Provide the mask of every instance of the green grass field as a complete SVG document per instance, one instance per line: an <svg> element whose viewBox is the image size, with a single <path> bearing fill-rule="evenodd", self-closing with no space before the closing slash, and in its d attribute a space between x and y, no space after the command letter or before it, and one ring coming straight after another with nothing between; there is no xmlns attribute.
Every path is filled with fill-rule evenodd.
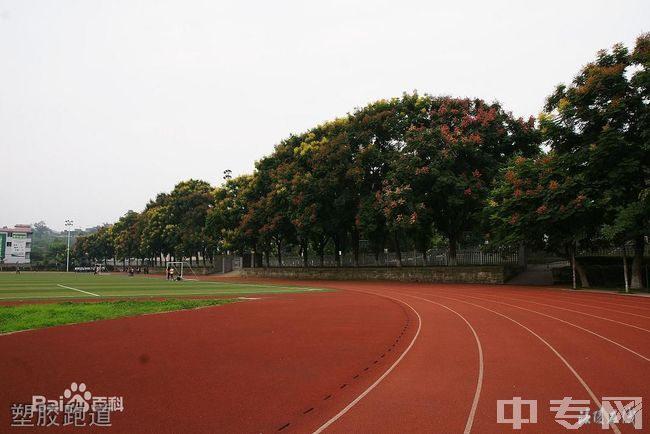
<svg viewBox="0 0 650 434"><path fill-rule="evenodd" d="M106 319L210 306L237 301L236 297L260 294L291 293L322 290L314 288L194 280L174 281L167 281L162 277L130 277L118 274L110 274L35 272L22 272L21 274L9 273L0 273L0 302L35 301L58 301L58 303L23 304L0 306L0 333ZM184 297L211 297L222 297L218 299L197 300L177 299ZM128 298L164 298L164 300L134 300ZM65 300L81 300L89 302L65 302ZM114 298L127 298L124 300L109 300Z"/></svg>
<svg viewBox="0 0 650 434"><path fill-rule="evenodd" d="M12 305L13 306L0 306L0 333L4 333L55 326L66 324L80 323L121 317L200 308L235 302L237 299L219 298L221 299L176 299L154 300L135 300L131 299L94 302L68 302Z"/></svg>
<svg viewBox="0 0 650 434"><path fill-rule="evenodd" d="M123 275L80 273L30 272L17 273L0 273L0 301L43 300L90 299L99 301L103 298L126 297L144 298L149 297L221 296L248 296L254 294L292 293L308 291L320 291L320 289L312 288L270 285L190 280L178 281L167 281L162 277L130 277Z"/></svg>

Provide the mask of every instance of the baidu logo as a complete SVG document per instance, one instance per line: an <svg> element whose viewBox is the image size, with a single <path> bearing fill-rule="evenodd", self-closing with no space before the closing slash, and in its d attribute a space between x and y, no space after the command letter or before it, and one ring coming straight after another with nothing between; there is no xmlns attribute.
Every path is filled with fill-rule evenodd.
<svg viewBox="0 0 650 434"><path fill-rule="evenodd" d="M80 427L85 426L107 427L112 426L111 414L115 412L124 412L123 397L119 396L96 396L90 391L85 383L72 382L57 399L49 399L42 395L34 395L30 404L15 404L11 405L12 421L11 427L33 427L70 426Z"/></svg>

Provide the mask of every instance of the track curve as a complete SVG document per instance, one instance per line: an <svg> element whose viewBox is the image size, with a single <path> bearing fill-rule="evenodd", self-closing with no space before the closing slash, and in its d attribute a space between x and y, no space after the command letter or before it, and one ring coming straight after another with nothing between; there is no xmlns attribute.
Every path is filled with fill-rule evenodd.
<svg viewBox="0 0 650 434"><path fill-rule="evenodd" d="M568 397L588 401L593 412L606 396L650 397L650 298L633 298L607 294L563 291L554 289L476 285L436 285L387 282L281 282L285 284L317 286L340 291L276 296L215 308L67 326L0 337L0 368L3 392L0 398L1 424L8 426L10 403L27 401L32 394L59 395L68 381L84 381L104 394L124 395L126 411L116 416L114 424L119 432L164 432L367 433L510 433L512 425L497 423L497 401L520 397L538 402L538 421L524 426L518 432L565 433L550 410L550 401ZM635 432L629 424L618 423L611 432ZM594 423L580 428L581 432L604 432Z"/></svg>

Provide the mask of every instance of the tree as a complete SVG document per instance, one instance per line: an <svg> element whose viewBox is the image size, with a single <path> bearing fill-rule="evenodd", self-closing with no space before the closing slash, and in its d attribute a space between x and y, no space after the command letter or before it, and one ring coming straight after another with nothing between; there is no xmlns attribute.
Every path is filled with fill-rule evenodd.
<svg viewBox="0 0 650 434"><path fill-rule="evenodd" d="M575 257L577 245L588 246L597 236L602 213L593 200L595 192L580 174L574 175L567 169L565 159L552 152L533 158L515 157L501 171L490 194L487 211L489 217L490 236L497 244L512 245L523 241L530 247L552 251L559 255L572 259L580 276L582 286L589 287L589 282L585 269Z"/></svg>
<svg viewBox="0 0 650 434"><path fill-rule="evenodd" d="M432 99L427 118L418 125L412 125L409 129L399 162L395 165L395 176L403 185L411 188L418 207L415 218L422 212L429 213L436 229L448 238L450 262L455 263L456 249L463 233L477 226L488 192L488 187L502 165L514 154L533 155L539 152L538 135L532 118L526 121L514 118L511 114L504 111L498 103L488 104L479 99L459 99L441 97ZM430 238L430 230L425 237Z"/></svg>
<svg viewBox="0 0 650 434"><path fill-rule="evenodd" d="M62 270L65 269L66 260L67 254L67 244L61 240L54 240L48 247L47 253L45 259L46 264L47 263L53 262L57 271L60 265Z"/></svg>
<svg viewBox="0 0 650 434"><path fill-rule="evenodd" d="M402 258L401 254L403 246L401 240L406 238L407 232L415 228L418 220L418 208L421 208L420 204L414 204L412 188L408 185L395 185L388 180L385 180L381 192L376 192L376 199L375 204L381 211L385 219L386 225L392 239L397 256L397 265L402 267Z"/></svg>
<svg viewBox="0 0 650 434"><path fill-rule="evenodd" d="M256 163L256 169L250 185L248 207L241 224L241 231L255 241L254 248L261 248L265 254L267 266L269 265L269 256L272 244L274 245L277 253L279 264L282 265L282 254L285 243L295 240L295 230L291 223L288 213L290 197L289 191L286 187L288 178L287 163L288 159L280 152L288 153L290 148L281 145L276 148L276 152L272 155L264 158Z"/></svg>
<svg viewBox="0 0 650 434"><path fill-rule="evenodd" d="M128 260L129 266L132 258L136 258L140 256L139 244L139 233L141 229L141 222L139 213L129 210L126 214L119 219L113 226L111 232L115 255L123 260Z"/></svg>
<svg viewBox="0 0 650 434"><path fill-rule="evenodd" d="M48 250L54 241L55 242L61 235L48 227L44 221L39 221L32 226L33 230L31 254L31 261L35 263L42 262L47 264Z"/></svg>
<svg viewBox="0 0 650 434"><path fill-rule="evenodd" d="M188 256L191 264L194 255L198 258L200 254L205 258L208 237L205 231L206 218L209 210L214 203L213 189L208 182L190 179L177 184L169 195L168 203L166 209L169 214L168 224L166 228L175 242L174 252L183 257Z"/></svg>
<svg viewBox="0 0 650 434"><path fill-rule="evenodd" d="M559 85L548 98L541 120L543 131L549 145L565 164L566 170L583 178L584 182L592 187L595 194L593 198L602 211L602 219L598 225L604 235L618 244L633 239L635 246L631 286L639 289L642 285L641 264L643 260L644 238L649 232L649 211L645 194L650 176L650 33L639 37L632 55L622 44L615 45L610 51L604 50L599 51L595 60L582 68L570 85Z"/></svg>
<svg viewBox="0 0 650 434"><path fill-rule="evenodd" d="M347 235L351 232L354 246L358 246L358 231L355 225L355 214L358 203L358 196L355 186L351 151L347 134L348 119L342 118L320 125L301 136L286 142L286 146L293 146L291 159L285 166L286 176L280 178L286 181L284 187L289 193L290 200L288 212L299 240L304 265L308 264L309 243L319 255L322 267L325 248L329 240L333 241L334 255L339 266L341 261L340 254L347 239ZM355 249L355 261L358 262L358 249Z"/></svg>
<svg viewBox="0 0 650 434"><path fill-rule="evenodd" d="M229 178L224 185L214 190L214 205L208 212L206 219L206 234L210 235L214 244L213 248L218 248L223 251L231 250L243 253L251 247L256 250L256 239L253 233L246 230L242 224L243 220L249 209L249 203L255 200L252 191L254 180L252 175L245 175L234 178Z"/></svg>
<svg viewBox="0 0 650 434"><path fill-rule="evenodd" d="M421 96L415 92L411 94L403 94L401 98L377 101L357 110L350 115L346 129L352 155L352 165L349 172L350 185L354 188L356 214L354 218L354 230L367 238L377 259L391 237L395 243L395 236L390 236L384 212L377 195L382 195L386 180L391 177L395 186L409 183L391 175L394 165L399 161L406 145L406 138L410 128L422 126L426 122L431 105L431 96ZM353 249L358 251L358 246L353 243Z"/></svg>

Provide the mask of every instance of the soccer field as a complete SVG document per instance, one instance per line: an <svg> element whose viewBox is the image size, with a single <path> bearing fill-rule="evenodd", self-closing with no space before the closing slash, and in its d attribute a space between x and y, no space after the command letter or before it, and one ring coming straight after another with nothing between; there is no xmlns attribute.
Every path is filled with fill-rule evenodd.
<svg viewBox="0 0 650 434"><path fill-rule="evenodd" d="M257 294L292 293L310 291L322 291L316 288L209 281L188 280L180 281L167 281L162 277L130 277L123 275L102 274L98 275L74 273L40 272L24 272L20 274L10 273L0 273L0 301L41 300L90 299L122 297L172 297L195 296L231 296Z"/></svg>

